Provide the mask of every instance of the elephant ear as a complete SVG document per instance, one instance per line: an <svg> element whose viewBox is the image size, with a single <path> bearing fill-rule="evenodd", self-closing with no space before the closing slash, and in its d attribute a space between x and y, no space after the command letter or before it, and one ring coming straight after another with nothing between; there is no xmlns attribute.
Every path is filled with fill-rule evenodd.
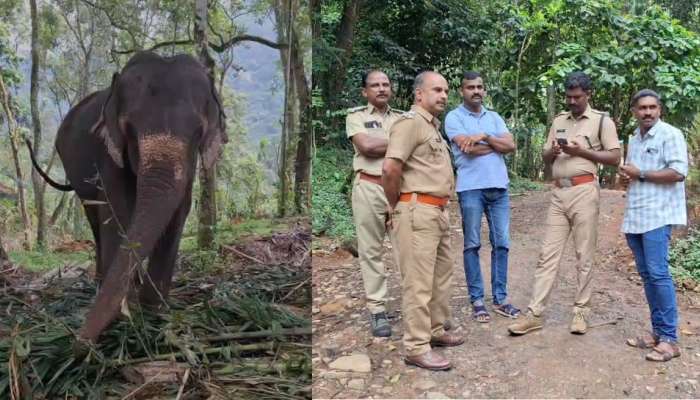
<svg viewBox="0 0 700 400"><path fill-rule="evenodd" d="M220 156L222 149L222 145L228 142L228 137L226 133L225 121L226 117L218 95L212 80L210 78L210 90L211 96L207 105L207 122L204 128L205 129L200 146L200 153L202 158L204 169L211 169Z"/></svg>
<svg viewBox="0 0 700 400"><path fill-rule="evenodd" d="M99 119L92 129L93 134L97 134L104 140L108 153L115 163L122 168L124 167L124 160L123 155L125 144L125 138L124 134L120 128L118 120L118 85L119 73L114 73L109 93L102 107L101 114Z"/></svg>

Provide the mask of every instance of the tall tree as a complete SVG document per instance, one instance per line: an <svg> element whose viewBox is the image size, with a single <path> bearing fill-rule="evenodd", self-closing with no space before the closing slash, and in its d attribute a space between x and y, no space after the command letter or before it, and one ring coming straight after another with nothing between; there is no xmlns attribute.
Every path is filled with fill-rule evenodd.
<svg viewBox="0 0 700 400"><path fill-rule="evenodd" d="M331 93L341 93L345 86L345 78L347 67L352 55L355 36L355 31L360 14L362 4L362 0L346 0L344 6L341 20L336 33L335 40L335 47L340 51L331 69L332 72L329 77L326 92L327 95ZM333 96L328 97L333 98Z"/></svg>
<svg viewBox="0 0 700 400"><path fill-rule="evenodd" d="M15 169L18 198L18 205L21 217L23 228L23 247L26 249L31 249L31 225L27 209L24 184L23 172L19 161L18 146L20 136L14 114L11 98L4 81L3 75L4 71L0 67L0 100L6 117L14 165Z"/></svg>
<svg viewBox="0 0 700 400"><path fill-rule="evenodd" d="M199 213L198 218L199 224L197 237L199 247L205 249L211 249L214 245L214 236L216 224L216 163L209 169L204 167L203 161L199 170L200 188ZM208 0L196 0L195 5L195 15L194 34L198 57L200 61L206 68L210 79L214 83L214 74L215 62L209 52L207 29L208 21Z"/></svg>
<svg viewBox="0 0 700 400"><path fill-rule="evenodd" d="M39 17L38 17L36 0L30 0L31 34L31 61L30 104L33 132L33 145L35 154L40 155L42 140L41 119L38 105L39 87L40 59L41 45L39 41ZM46 183L33 168L31 173L34 192L34 198L35 210L37 217L37 230L36 241L39 248L45 247L46 242L47 219L44 202Z"/></svg>
<svg viewBox="0 0 700 400"><path fill-rule="evenodd" d="M305 71L304 60L297 27L292 26L289 43L291 56L290 57L292 74L297 101L299 120L297 134L297 141L295 164L295 175L294 204L297 213L302 213L310 208L310 199L311 153L313 141L313 133L311 129L311 97Z"/></svg>

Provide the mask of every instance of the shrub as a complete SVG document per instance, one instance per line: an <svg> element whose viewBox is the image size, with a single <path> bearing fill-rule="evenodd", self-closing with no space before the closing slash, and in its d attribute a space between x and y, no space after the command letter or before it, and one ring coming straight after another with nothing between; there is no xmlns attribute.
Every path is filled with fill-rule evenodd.
<svg viewBox="0 0 700 400"><path fill-rule="evenodd" d="M672 245L670 251L670 269L673 276L677 279L692 279L700 283L700 229L691 229L687 237L676 241Z"/></svg>
<svg viewBox="0 0 700 400"><path fill-rule="evenodd" d="M344 240L352 239L355 235L355 231L352 219L352 209L350 199L352 168L352 152L328 146L319 148L314 160L314 173L312 179L313 194L312 199L313 204L312 219L313 234L318 235L326 235Z"/></svg>

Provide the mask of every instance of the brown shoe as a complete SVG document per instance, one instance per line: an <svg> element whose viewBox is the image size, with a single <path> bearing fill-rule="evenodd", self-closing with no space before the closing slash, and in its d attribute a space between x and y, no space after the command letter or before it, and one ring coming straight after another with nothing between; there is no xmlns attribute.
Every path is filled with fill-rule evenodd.
<svg viewBox="0 0 700 400"><path fill-rule="evenodd" d="M430 343L433 346L440 346L449 347L458 346L464 343L464 338L454 334L446 333L439 337L432 337Z"/></svg>
<svg viewBox="0 0 700 400"><path fill-rule="evenodd" d="M439 354L431 350L420 355L412 356L405 356L405 363L411 365L430 370L446 370L451 368L451 364L446 358Z"/></svg>

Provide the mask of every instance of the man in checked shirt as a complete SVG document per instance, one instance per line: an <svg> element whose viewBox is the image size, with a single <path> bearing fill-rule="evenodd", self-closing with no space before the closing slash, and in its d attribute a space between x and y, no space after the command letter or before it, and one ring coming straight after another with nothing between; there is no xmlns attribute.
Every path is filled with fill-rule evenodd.
<svg viewBox="0 0 700 400"><path fill-rule="evenodd" d="M630 139L626 163L619 170L623 184L628 185L627 202L622 228L630 248L634 255L638 271L643 281L645 294L650 310L652 331L626 341L629 346L653 350L645 356L648 361L668 361L680 355L677 336L678 322L676 299L674 285L669 271L668 256L671 225L686 225L686 209L684 183L688 170L687 145L680 130L660 120L661 108L660 96L652 90L646 89L636 92L631 101L632 111L638 121L638 128Z"/></svg>

